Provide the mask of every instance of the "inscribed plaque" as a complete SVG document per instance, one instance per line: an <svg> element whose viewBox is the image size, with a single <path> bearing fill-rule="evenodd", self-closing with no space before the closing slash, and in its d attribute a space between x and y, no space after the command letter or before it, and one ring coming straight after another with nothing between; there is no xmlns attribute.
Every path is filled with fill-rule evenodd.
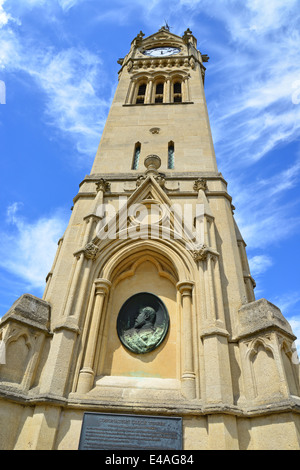
<svg viewBox="0 0 300 470"><path fill-rule="evenodd" d="M111 414L87 412L84 416L79 446L79 450L182 450L182 418L174 417L145 416L141 415L129 415Z"/></svg>

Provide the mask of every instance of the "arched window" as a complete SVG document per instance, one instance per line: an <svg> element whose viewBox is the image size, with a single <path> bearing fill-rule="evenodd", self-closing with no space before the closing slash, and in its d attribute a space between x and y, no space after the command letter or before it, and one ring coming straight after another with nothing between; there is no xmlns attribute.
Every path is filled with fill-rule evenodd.
<svg viewBox="0 0 300 470"><path fill-rule="evenodd" d="M168 169L174 169L175 162L174 147L174 142L170 141L168 145Z"/></svg>
<svg viewBox="0 0 300 470"><path fill-rule="evenodd" d="M139 160L140 158L141 146L140 142L137 142L135 145L133 159L132 168L133 170L137 170L138 168Z"/></svg>
<svg viewBox="0 0 300 470"><path fill-rule="evenodd" d="M147 85L144 83L142 84L140 84L138 88L138 92L136 100L136 104L143 104L145 100L146 88Z"/></svg>
<svg viewBox="0 0 300 470"><path fill-rule="evenodd" d="M176 81L173 86L173 90L174 102L182 102L182 87L181 82L177 81Z"/></svg>
<svg viewBox="0 0 300 470"><path fill-rule="evenodd" d="M164 84L163 82L160 82L156 84L155 93L155 103L161 103L163 102Z"/></svg>

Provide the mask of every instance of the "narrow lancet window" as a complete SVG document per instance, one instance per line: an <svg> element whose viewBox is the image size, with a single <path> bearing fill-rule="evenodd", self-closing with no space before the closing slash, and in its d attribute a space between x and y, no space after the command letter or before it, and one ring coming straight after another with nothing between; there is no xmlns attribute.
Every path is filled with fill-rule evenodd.
<svg viewBox="0 0 300 470"><path fill-rule="evenodd" d="M181 82L175 82L173 87L174 101L175 102L182 102L182 89Z"/></svg>
<svg viewBox="0 0 300 470"><path fill-rule="evenodd" d="M138 141L135 145L134 152L132 167L133 170L137 170L138 168L139 161L140 157L141 145Z"/></svg>
<svg viewBox="0 0 300 470"><path fill-rule="evenodd" d="M168 145L168 169L174 169L175 162L174 149L174 144L171 140Z"/></svg>
<svg viewBox="0 0 300 470"><path fill-rule="evenodd" d="M146 84L142 84L140 85L139 85L137 97L136 102L136 104L143 104L145 100L146 88Z"/></svg>

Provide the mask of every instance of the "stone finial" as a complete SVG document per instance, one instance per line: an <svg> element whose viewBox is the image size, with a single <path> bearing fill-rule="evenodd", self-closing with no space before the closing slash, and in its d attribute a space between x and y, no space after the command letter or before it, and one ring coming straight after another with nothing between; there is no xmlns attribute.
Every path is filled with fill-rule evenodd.
<svg viewBox="0 0 300 470"><path fill-rule="evenodd" d="M138 48L141 44L145 35L141 30L137 35L135 39L132 41L135 42L135 43Z"/></svg>
<svg viewBox="0 0 300 470"><path fill-rule="evenodd" d="M149 155L145 158L144 163L145 167L147 168L146 173L146 174L150 174L157 175L158 173L157 169L158 170L160 168L161 164L161 160L159 156L155 155Z"/></svg>

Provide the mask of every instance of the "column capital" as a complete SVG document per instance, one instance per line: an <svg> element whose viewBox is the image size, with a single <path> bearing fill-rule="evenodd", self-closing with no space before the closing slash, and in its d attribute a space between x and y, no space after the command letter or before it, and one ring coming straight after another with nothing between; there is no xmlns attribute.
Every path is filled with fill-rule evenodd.
<svg viewBox="0 0 300 470"><path fill-rule="evenodd" d="M192 281L185 280L187 281L182 281L178 282L176 286L178 290L183 296L186 295L190 296L192 295L192 291L195 283Z"/></svg>
<svg viewBox="0 0 300 470"><path fill-rule="evenodd" d="M96 291L95 289L96 296L97 295L107 295L107 294L109 291L112 284L111 283L109 280L101 278L99 278L94 281Z"/></svg>
<svg viewBox="0 0 300 470"><path fill-rule="evenodd" d="M102 193L110 191L110 189L111 185L110 185L109 181L106 180L102 178L97 182L96 181L96 186L97 192L101 191Z"/></svg>

